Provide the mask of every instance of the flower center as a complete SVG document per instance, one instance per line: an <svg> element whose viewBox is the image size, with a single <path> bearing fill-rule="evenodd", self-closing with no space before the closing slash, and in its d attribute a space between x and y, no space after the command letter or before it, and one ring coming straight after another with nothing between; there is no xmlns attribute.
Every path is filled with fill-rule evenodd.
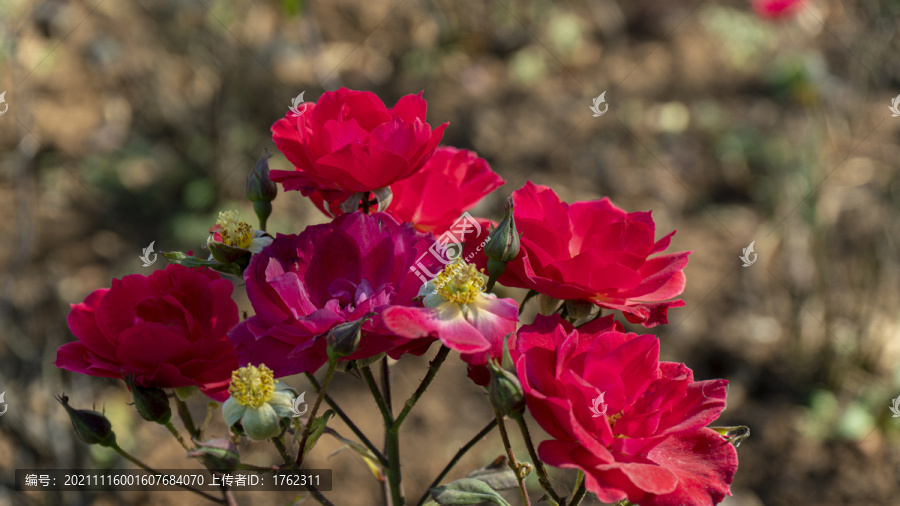
<svg viewBox="0 0 900 506"><path fill-rule="evenodd" d="M434 278L434 285L437 291L445 300L460 304L467 304L472 302L484 291L485 277L476 269L475 265L467 263L458 258L454 263L450 264L439 274Z"/></svg>
<svg viewBox="0 0 900 506"><path fill-rule="evenodd" d="M234 400L239 404L253 409L257 409L272 398L275 390L273 371L261 364L258 368L252 365L240 368L232 372L232 379L229 392Z"/></svg>
<svg viewBox="0 0 900 506"><path fill-rule="evenodd" d="M245 249L249 247L254 237L254 232L252 227L246 222L239 219L238 211L230 211L220 212L215 227L222 237L222 242L226 245Z"/></svg>

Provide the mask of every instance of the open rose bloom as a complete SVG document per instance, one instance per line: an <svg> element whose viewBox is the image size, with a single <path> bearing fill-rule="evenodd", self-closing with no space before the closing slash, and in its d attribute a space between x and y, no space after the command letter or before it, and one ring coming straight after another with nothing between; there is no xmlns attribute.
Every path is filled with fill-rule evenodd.
<svg viewBox="0 0 900 506"><path fill-rule="evenodd" d="M684 306L684 302L673 298L683 293L685 282L683 269L688 262L689 252L662 254L668 247L674 232L655 240L655 225L649 212L626 212L616 207L607 199L571 203L562 202L552 189L529 182L513 194L516 224L521 234L521 252L499 281L506 286L528 288L557 299L568 300L585 300L602 307L621 311L629 321L650 327L668 322L667 314L668 308Z"/></svg>
<svg viewBox="0 0 900 506"><path fill-rule="evenodd" d="M566 203L549 187L528 183L508 196L505 216L472 216L481 200L505 183L476 152L439 145L447 125L429 126L422 94L404 96L390 109L373 93L342 88L295 107L272 127L273 141L294 169L268 172L267 154L254 168L245 188L260 229L233 211L220 212L206 239L209 259L176 252L161 252L173 264L147 275L128 275L73 305L67 322L76 340L59 347L56 366L75 372L127 380L142 419L164 423L193 457L203 454L197 446L239 453L239 438L272 443L288 469L308 469L306 458L334 412L353 433L328 431L360 456L394 504L411 504L403 494L400 440L402 424L432 381L448 356L461 360L506 435L525 438L536 472L526 477L513 462L522 496L539 480L549 502L577 506L587 490L607 504L625 500L640 506L710 506L729 496L738 461L734 443L709 426L725 408L727 380L696 381L687 365L659 360L660 342L655 336L626 333L616 317L648 327L668 323L668 309L682 305L689 251L667 252L674 232L659 237L650 212L626 212L605 198ZM343 372L355 374L372 395L379 412L367 415L384 421L384 447L375 446L337 404L344 402L328 385ZM278 183L306 197L329 218L328 222L278 233L265 230ZM203 443L185 405L178 404L182 425L170 424L172 391L182 396L194 386L221 403L227 430ZM428 489L436 504L507 503L477 474ZM393 362L437 348L424 374L405 374L404 383L424 377L407 400L390 397ZM550 301L556 312L520 322L520 305L504 287L529 289L547 314ZM563 489L546 478L544 465L583 471L584 479ZM551 438L532 442L524 415L528 411ZM241 320L232 290L245 290L249 304ZM103 414L72 409L60 398L68 414L97 421ZM309 389L292 375L322 373ZM614 311L575 328L598 307ZM108 442L109 422L102 434L89 434L84 442ZM322 504L331 504L317 489L309 491ZM441 451L415 449L430 459ZM443 405L460 406L459 399L442 399ZM76 433L86 426L73 417ZM190 431L190 439L180 436L180 426Z"/></svg>
<svg viewBox="0 0 900 506"><path fill-rule="evenodd" d="M434 243L434 239L418 232L409 224L400 224L387 214L377 213L371 216L357 212L339 217L332 223L309 227L299 235L277 235L272 244L254 256L244 274L248 295L256 314L238 325L229 334L241 364L265 364L274 371L276 377L318 370L327 360L325 336L335 325L367 317L359 347L347 360L366 358L385 352L396 358L406 352L422 353L434 339L421 339L399 336L383 325L382 313L390 307L412 305L423 283L409 268ZM425 261L433 267L438 260L426 254Z"/></svg>
<svg viewBox="0 0 900 506"><path fill-rule="evenodd" d="M538 315L536 322L519 330L513 355L529 409L540 425L554 438L539 445L539 455L545 462L558 467L582 469L585 473L586 487L605 503L614 503L623 499L645 506L711 505L720 502L729 491L737 466L737 455L734 447L716 431L706 428L725 407L727 380L694 381L692 371L683 364L659 361L659 341L655 336L624 333L611 314L576 329L556 315L549 317Z"/></svg>

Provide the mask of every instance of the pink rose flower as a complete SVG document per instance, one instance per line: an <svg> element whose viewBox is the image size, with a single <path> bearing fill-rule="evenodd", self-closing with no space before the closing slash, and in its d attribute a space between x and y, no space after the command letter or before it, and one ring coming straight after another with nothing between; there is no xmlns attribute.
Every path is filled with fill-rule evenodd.
<svg viewBox="0 0 900 506"><path fill-rule="evenodd" d="M277 147L295 167L294 171L275 170L271 172L271 179L284 185L284 190L300 190L305 197L317 192L324 201L342 201L355 192L367 192L390 185L415 173L430 158L442 137L446 123L433 130L425 121L427 104L420 94L403 96L393 108L388 109L374 93L342 88L336 91L323 93L316 103L307 102L298 106L299 115L291 111L272 126L273 139Z"/></svg>
<svg viewBox="0 0 900 506"><path fill-rule="evenodd" d="M694 381L692 371L683 364L658 361L659 341L655 336L626 333L610 314L576 329L557 315L547 317L539 315L534 324L519 330L512 353L529 409L537 422L554 438L539 444L538 453L542 460L555 467L583 469L587 490L596 494L602 503L613 503L625 499L642 506L704 506L717 504L728 494L738 464L735 448L717 432L707 427L725 407L727 380Z"/></svg>
<svg viewBox="0 0 900 506"><path fill-rule="evenodd" d="M410 224L400 224L385 213L367 214L356 212L338 218L328 224L311 226L298 235L277 235L272 244L253 256L244 274L248 296L256 314L238 325L229 334L241 364L264 364L274 371L276 377L315 371L327 361L325 336L334 325L360 319L371 313L376 313L362 326L362 336L358 349L344 360L364 359L385 352L396 359L405 352L423 354L434 339L414 339L397 336L384 325L382 314L388 307L412 305L423 282L410 268L418 261L432 269L439 261L426 251L435 242L430 236L417 232Z"/></svg>
<svg viewBox="0 0 900 506"><path fill-rule="evenodd" d="M507 270L498 281L505 286L533 289L554 298L566 300L587 300L601 307L622 311L629 321L649 327L668 322L667 308L684 306L683 300L670 300L683 292L685 284L683 269L688 262L689 251L653 256L664 251L669 245L674 231L655 242L655 225L649 212L628 213L614 206L608 198L569 204L562 202L550 188L529 182L521 189L513 192L514 214L517 228L521 235L521 251L519 257L509 263Z"/></svg>
<svg viewBox="0 0 900 506"><path fill-rule="evenodd" d="M207 269L199 270L172 264L147 276L136 274L113 280L111 288L94 290L82 303L73 304L67 323L78 341L65 344L58 349L55 366L71 371L101 377L122 378L124 374L134 374L136 384L147 387L168 388L196 386L213 399L223 402L227 397L231 374L239 366L226 333L239 321L238 308L231 298L233 287L230 281L221 278L216 272Z"/></svg>
<svg viewBox="0 0 900 506"><path fill-rule="evenodd" d="M420 290L424 307L393 307L384 312L384 320L390 330L400 336L411 338L438 338L448 347L462 353L461 357L469 366L469 375L477 384L488 385L489 375L486 366L489 358L501 358L503 349L503 340L511 333L515 332L518 316L518 306L513 299L500 299L493 295L484 292L485 276L476 270L475 265L459 261L450 264L432 280L428 281Z"/></svg>

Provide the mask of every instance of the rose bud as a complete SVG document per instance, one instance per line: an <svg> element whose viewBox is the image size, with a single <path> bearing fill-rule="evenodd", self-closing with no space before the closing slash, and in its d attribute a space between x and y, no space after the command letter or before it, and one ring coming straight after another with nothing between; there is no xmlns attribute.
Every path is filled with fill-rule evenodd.
<svg viewBox="0 0 900 506"><path fill-rule="evenodd" d="M259 220L261 230L266 230L266 222L272 211L272 201L277 197L277 185L270 178L268 163L268 159L272 156L267 151L256 163L247 179L246 188L246 196L254 205L254 210Z"/></svg>
<svg viewBox="0 0 900 506"><path fill-rule="evenodd" d="M144 387L135 383L135 378L134 374L124 375L124 379L133 396L135 406L139 414L144 420L158 423L162 425L169 423L172 414L168 397L165 391L159 388L151 387Z"/></svg>
<svg viewBox="0 0 900 506"><path fill-rule="evenodd" d="M338 360L354 353L357 349L359 345L361 337L361 331L363 324L369 320L368 315L355 321L346 322L335 326L327 333L326 339L327 347L326 351L330 360ZM370 313L371 316L376 313Z"/></svg>
<svg viewBox="0 0 900 506"><path fill-rule="evenodd" d="M68 405L68 397L64 395L55 398L62 404L70 418L76 433L81 440L88 444L97 444L107 447L115 447L116 443L115 433L111 430L111 424L107 418L102 413L90 410L76 410Z"/></svg>
<svg viewBox="0 0 900 506"><path fill-rule="evenodd" d="M488 365L491 375L490 382L488 386L489 399L493 407L502 414L514 418L521 416L525 408L525 399L522 387L516 375L499 367L492 359Z"/></svg>

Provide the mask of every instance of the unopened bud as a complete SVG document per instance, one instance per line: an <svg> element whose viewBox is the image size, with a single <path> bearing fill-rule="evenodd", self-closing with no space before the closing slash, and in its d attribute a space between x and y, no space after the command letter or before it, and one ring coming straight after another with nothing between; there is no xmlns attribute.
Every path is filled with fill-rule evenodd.
<svg viewBox="0 0 900 506"><path fill-rule="evenodd" d="M159 388L144 387L134 383L134 375L125 375L125 381L132 394L135 407L142 418L145 420L158 423L165 426L171 419L172 414L168 397L165 391Z"/></svg>
<svg viewBox="0 0 900 506"><path fill-rule="evenodd" d="M115 446L116 442L115 435L111 428L111 423L102 413L90 410L76 410L68 405L68 397L63 395L56 398L62 404L70 418L76 433L81 440L88 444L98 444L102 446L111 447Z"/></svg>
<svg viewBox="0 0 900 506"><path fill-rule="evenodd" d="M208 468L222 470L231 470L236 468L240 462L238 450L234 443L228 439L216 439L205 442L194 442L198 445L196 449L188 452L189 457L196 458Z"/></svg>
<svg viewBox="0 0 900 506"><path fill-rule="evenodd" d="M268 165L268 160L272 155L266 152L256 163L247 179L246 188L246 196L252 202L262 201L269 202L273 201L277 195L277 184L271 180Z"/></svg>
<svg viewBox="0 0 900 506"><path fill-rule="evenodd" d="M354 321L347 322L337 325L330 330L326 337L327 349L327 353L330 360L337 360L350 355L355 352L358 347L361 337L361 329L364 323L369 319L370 314Z"/></svg>
<svg viewBox="0 0 900 506"><path fill-rule="evenodd" d="M511 197L507 202L506 211L506 216L494 230L490 234L488 243L485 247L484 251L488 259L503 262L509 262L515 259L519 255L520 249L520 240L516 227L513 213L514 209Z"/></svg>
<svg viewBox="0 0 900 506"><path fill-rule="evenodd" d="M488 366L491 373L490 381L488 387L489 399L493 407L502 414L508 416L515 418L521 415L525 408L525 399L521 384L515 374L505 370L490 360Z"/></svg>

